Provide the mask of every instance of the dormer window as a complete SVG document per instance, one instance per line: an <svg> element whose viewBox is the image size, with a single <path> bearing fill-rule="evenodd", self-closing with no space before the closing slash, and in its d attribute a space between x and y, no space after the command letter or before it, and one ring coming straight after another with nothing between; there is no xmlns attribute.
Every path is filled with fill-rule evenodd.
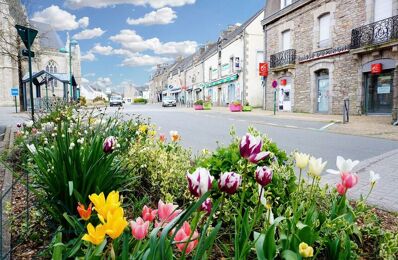
<svg viewBox="0 0 398 260"><path fill-rule="evenodd" d="M282 9L286 7L291 4L292 4L292 0L281 0L281 9Z"/></svg>

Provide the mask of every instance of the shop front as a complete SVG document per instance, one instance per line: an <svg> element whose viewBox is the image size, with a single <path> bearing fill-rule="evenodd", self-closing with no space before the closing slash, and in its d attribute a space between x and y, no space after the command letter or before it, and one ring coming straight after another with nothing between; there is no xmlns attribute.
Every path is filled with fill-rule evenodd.
<svg viewBox="0 0 398 260"><path fill-rule="evenodd" d="M278 97L278 107L279 111L285 111L290 112L292 107L291 100L292 96L291 92L292 86L292 82L291 77L284 77L279 80Z"/></svg>
<svg viewBox="0 0 398 260"><path fill-rule="evenodd" d="M214 105L219 106L226 106L232 102L237 100L237 95L239 92L238 74L234 74L236 75L229 76L210 83L206 83L207 90L206 97L210 99Z"/></svg>

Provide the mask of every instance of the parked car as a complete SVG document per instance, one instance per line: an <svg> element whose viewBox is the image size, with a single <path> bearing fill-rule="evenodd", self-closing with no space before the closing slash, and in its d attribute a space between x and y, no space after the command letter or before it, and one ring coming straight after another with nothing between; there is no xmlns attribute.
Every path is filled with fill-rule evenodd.
<svg viewBox="0 0 398 260"><path fill-rule="evenodd" d="M121 96L111 96L110 101L110 107L115 106L117 106L122 107L123 105L123 100Z"/></svg>
<svg viewBox="0 0 398 260"><path fill-rule="evenodd" d="M175 103L177 103L175 98L170 96L165 96L167 97L163 97L162 102L162 107L171 106L177 107L176 106L177 104Z"/></svg>

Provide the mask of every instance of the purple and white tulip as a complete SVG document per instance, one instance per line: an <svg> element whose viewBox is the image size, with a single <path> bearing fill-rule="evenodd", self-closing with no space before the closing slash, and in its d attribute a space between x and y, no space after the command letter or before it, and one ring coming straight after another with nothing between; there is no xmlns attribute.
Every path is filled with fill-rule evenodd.
<svg viewBox="0 0 398 260"><path fill-rule="evenodd" d="M200 210L206 212L208 216L211 212L212 208L212 202L210 198L207 198L202 204L200 208Z"/></svg>
<svg viewBox="0 0 398 260"><path fill-rule="evenodd" d="M17 126L19 128L23 127L22 126L22 124L21 123L17 123L16 127Z"/></svg>
<svg viewBox="0 0 398 260"><path fill-rule="evenodd" d="M240 144L240 152L241 156L245 158L251 162L256 164L257 163L262 160L263 160L268 157L270 153L268 152L262 152L262 142L261 137L254 137L254 136L250 134L246 134L246 135L242 137Z"/></svg>
<svg viewBox="0 0 398 260"><path fill-rule="evenodd" d="M264 187L265 186L272 182L273 173L271 168L264 166L258 167L257 168L255 174L255 176L257 183Z"/></svg>
<svg viewBox="0 0 398 260"><path fill-rule="evenodd" d="M114 136L110 136L106 138L103 144L103 151L106 153L111 153L115 148L117 144L117 140Z"/></svg>
<svg viewBox="0 0 398 260"><path fill-rule="evenodd" d="M233 194L236 193L237 190L241 184L242 180L241 174L240 176L239 174L232 172L226 172L222 174L221 174L220 178L218 182L219 189L223 192L225 192L229 194Z"/></svg>
<svg viewBox="0 0 398 260"><path fill-rule="evenodd" d="M200 197L204 194L209 190L211 189L212 183L214 177L210 175L210 173L207 169L203 168L198 168L191 174L187 173L186 177L188 182L188 188L192 195L196 197Z"/></svg>

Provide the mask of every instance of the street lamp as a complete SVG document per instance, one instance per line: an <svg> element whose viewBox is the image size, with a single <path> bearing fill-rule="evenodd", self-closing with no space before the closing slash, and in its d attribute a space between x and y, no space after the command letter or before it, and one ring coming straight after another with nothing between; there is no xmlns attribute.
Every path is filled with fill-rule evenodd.
<svg viewBox="0 0 398 260"><path fill-rule="evenodd" d="M59 51L62 53L69 53L69 63L70 81L70 99L72 102L73 98L73 94L72 77L72 46L74 46L78 45L78 42L76 40L72 40L70 41L69 42L69 50L64 49L66 48L61 48Z"/></svg>

